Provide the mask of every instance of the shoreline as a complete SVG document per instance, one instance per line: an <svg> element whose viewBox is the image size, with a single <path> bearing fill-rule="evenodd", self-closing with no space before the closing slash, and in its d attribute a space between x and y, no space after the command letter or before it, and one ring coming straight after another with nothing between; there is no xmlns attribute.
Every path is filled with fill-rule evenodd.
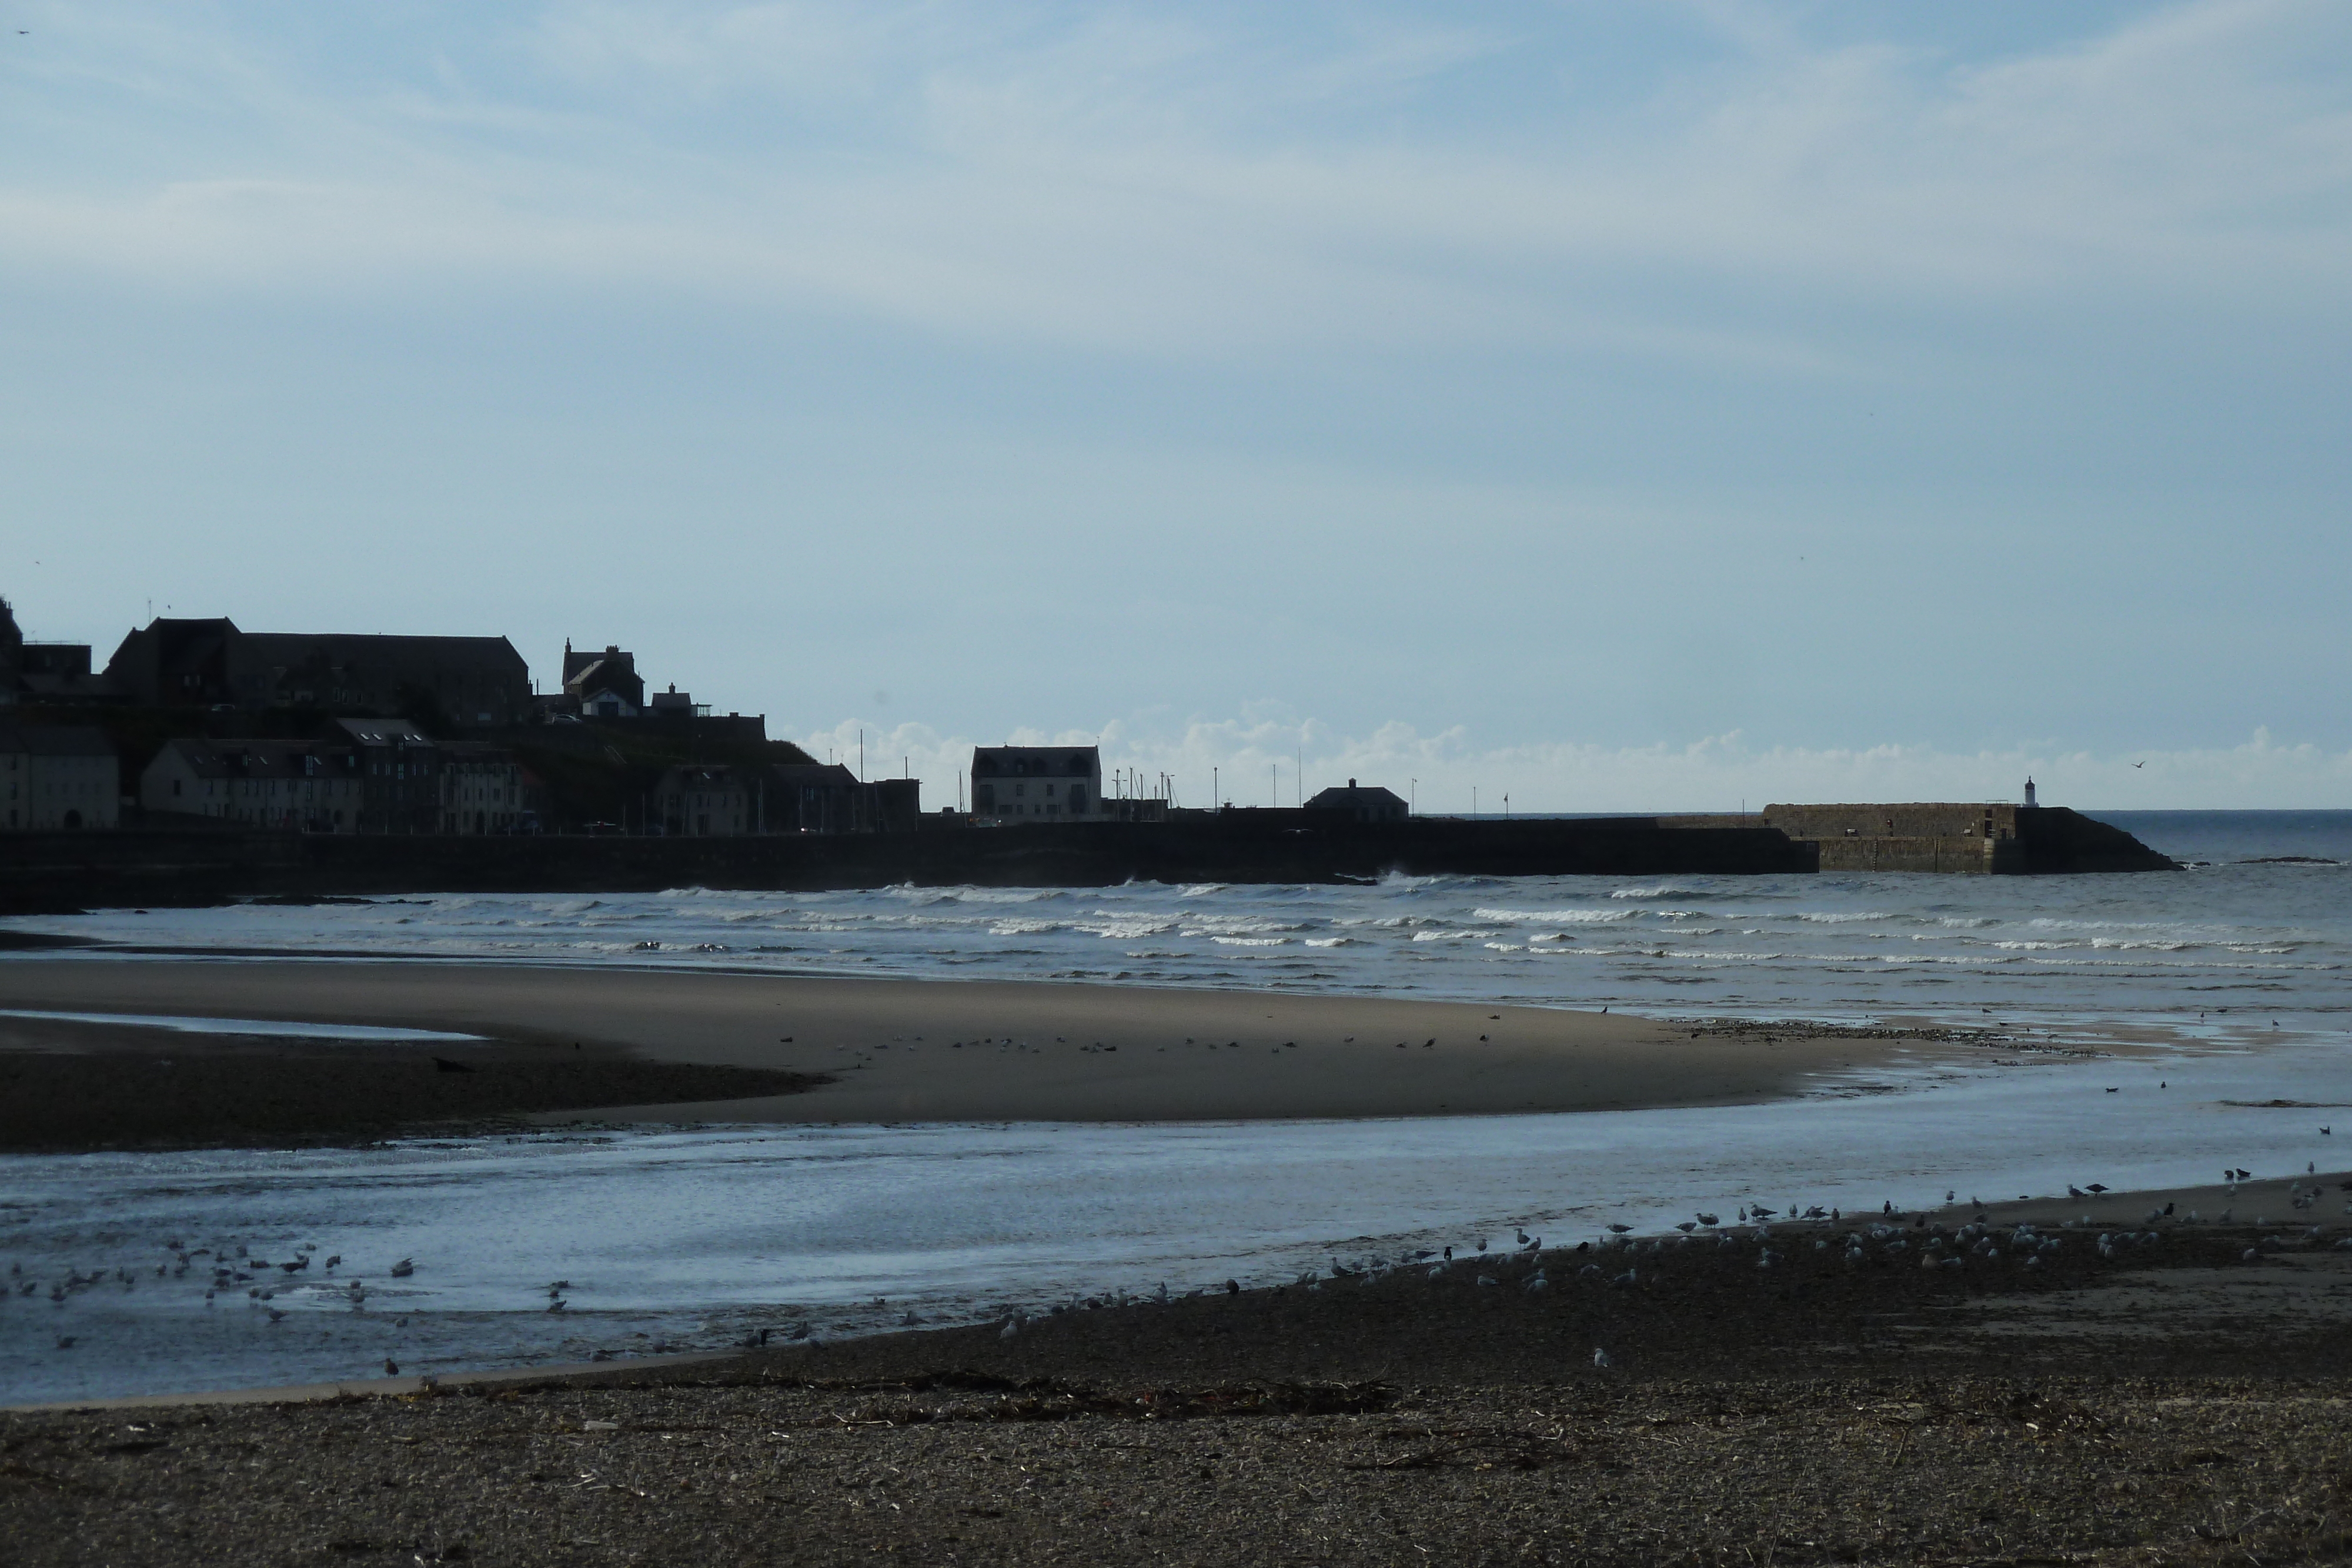
<svg viewBox="0 0 2352 1568"><path fill-rule="evenodd" d="M2352 1170L2242 1182L1945 1204L1916 1210L1861 1211L1833 1218L1780 1216L1736 1221L1685 1233L1669 1228L1546 1248L1395 1260L1391 1270L1397 1279L1442 1273L1462 1284L1484 1274L1569 1278L1589 1263L1641 1268L1643 1257L1740 1248L1803 1262L1810 1242L1877 1235L1876 1248L1974 1229L2058 1239L2074 1283L2080 1283L2084 1256L2112 1236L2146 1236L2201 1249L2191 1260L2201 1270L2256 1263L2256 1258L2326 1257L2337 1265L2326 1278L2289 1289L2297 1303L2281 1314L2352 1327L2352 1203L2333 1214L2294 1207L2297 1192L2352 1197ZM663 1380L683 1368L698 1378L747 1369L772 1369L793 1357L830 1366L900 1364L942 1343L970 1350L1003 1338L1001 1311L949 1325L893 1329L755 1348L667 1350L595 1362L494 1365L425 1374L0 1405L0 1417L20 1414L243 1405L306 1405L527 1386L573 1389ZM1122 1313L1203 1298L1265 1302L1298 1293L1294 1284L1193 1290L1158 1303L1139 1293L1115 1304ZM2014 1266L1989 1265L2006 1286L2031 1291L2042 1283L2038 1274ZM1381 1276L1341 1278L1336 1270L1325 1286L1370 1285ZM2134 1252L2123 1257L2122 1270L2157 1260ZM1087 1312L1115 1307L1108 1295L1086 1301Z"/></svg>
<svg viewBox="0 0 2352 1568"><path fill-rule="evenodd" d="M1460 1001L1017 980L877 979L658 968L591 968L478 960L159 959L100 965L81 957L14 956L0 965L0 1009L430 1029L492 1041L374 1053L479 1062L485 1072L444 1074L433 1109L441 1120L470 1115L456 1079L484 1085L508 1064L558 1064L582 1086L536 1110L510 1097L491 1109L544 1126L583 1117L641 1123L1210 1122L1511 1113L1750 1103L1789 1096L1809 1080L1925 1058L1981 1061L1983 1051L2049 1050L2008 1032L1696 1021ZM165 1059L260 1083L365 1059L361 1046L174 1033L123 1023L0 1019L0 1069L37 1058L115 1062L118 1088ZM792 1075L761 1092L691 1086L686 1070Z"/></svg>
<svg viewBox="0 0 2352 1568"><path fill-rule="evenodd" d="M995 1321L700 1360L532 1369L421 1384L320 1385L306 1404L247 1396L0 1411L0 1493L18 1550L41 1563L352 1560L633 1562L733 1560L1151 1563L1496 1561L2159 1563L2336 1560L2351 1542L2339 1515L2352 1372L2352 1253L2278 1228L2170 1224L2155 1243L2058 1228L2053 1250L2007 1226L1984 1238L1924 1214L1815 1249L1800 1226L1633 1248L1501 1257L1160 1301L1090 1301L1005 1327ZM2133 1192L2104 1200L2125 1213L2163 1196Z"/></svg>

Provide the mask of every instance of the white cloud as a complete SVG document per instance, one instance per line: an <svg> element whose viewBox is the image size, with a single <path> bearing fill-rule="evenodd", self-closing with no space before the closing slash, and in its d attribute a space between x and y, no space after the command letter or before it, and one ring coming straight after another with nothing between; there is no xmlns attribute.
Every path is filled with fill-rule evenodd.
<svg viewBox="0 0 2352 1568"><path fill-rule="evenodd" d="M1462 28L1368 27L1325 37L1139 13L1008 13L993 23L923 7L551 5L520 38L478 37L471 59L355 90L284 52L204 41L195 23L61 32L85 47L137 50L141 92L114 95L113 160L96 178L47 180L38 159L0 191L0 256L228 279L302 273L378 287L387 274L581 278L706 290L786 308L845 307L940 331L1166 353L1264 351L1274 345L1634 345L1678 357L1747 352L1793 365L1839 363L1835 327L1797 331L1740 298L1756 286L1924 301L2119 288L2217 299L2337 292L2352 213L2351 71L2352 13L2292 0L2214 0L2159 11L2086 44L1957 67L1878 43L1801 46L1723 29L1748 52L1693 84L1666 75L1643 100L1596 123L1537 98L1500 127L1366 134L1358 111L1396 95L1444 120L1454 68L1546 44ZM246 133L173 139L212 94ZM79 78L65 73L38 107L55 123Z"/></svg>

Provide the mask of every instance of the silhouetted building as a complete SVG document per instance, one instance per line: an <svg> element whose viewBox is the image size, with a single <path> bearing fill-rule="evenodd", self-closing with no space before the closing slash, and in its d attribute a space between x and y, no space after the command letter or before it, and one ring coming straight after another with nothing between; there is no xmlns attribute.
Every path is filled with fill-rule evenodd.
<svg viewBox="0 0 2352 1568"><path fill-rule="evenodd" d="M0 600L0 707L25 701L47 704L67 704L105 699L119 695L111 683L91 672L92 650L89 644L26 641L6 600Z"/></svg>
<svg viewBox="0 0 2352 1568"><path fill-rule="evenodd" d="M499 728L522 723L531 711L528 666L505 637L247 633L225 619L158 619L127 635L109 662L105 674L130 700L146 706L226 706L246 710L310 709L338 715L406 716L442 729Z"/></svg>
<svg viewBox="0 0 2352 1568"><path fill-rule="evenodd" d="M978 820L1018 822L1101 819L1101 768L1098 747L975 747L971 767L972 814Z"/></svg>
<svg viewBox="0 0 2352 1568"><path fill-rule="evenodd" d="M1339 813L1353 821L1372 822L1402 821L1409 816L1408 803L1383 787L1360 787L1353 778L1344 789L1334 787L1324 789L1305 802L1306 810Z"/></svg>
<svg viewBox="0 0 2352 1568"><path fill-rule="evenodd" d="M634 717L646 708L644 682L635 670L634 654L609 644L602 653L575 652L567 639L563 657L562 684L564 694L577 700L581 715L598 717Z"/></svg>
<svg viewBox="0 0 2352 1568"><path fill-rule="evenodd" d="M919 781L909 779L859 781L845 765L808 764L677 766L665 771L654 791L655 815L662 832L674 836L711 837L789 834L845 834L915 831L919 814Z"/></svg>
<svg viewBox="0 0 2352 1568"><path fill-rule="evenodd" d="M117 752L101 731L89 727L0 725L0 826L14 830L111 829L120 825L121 786Z"/></svg>
<svg viewBox="0 0 2352 1568"><path fill-rule="evenodd" d="M21 662L24 639L7 600L0 599L0 706L12 705L17 700L21 674Z"/></svg>
<svg viewBox="0 0 2352 1568"><path fill-rule="evenodd" d="M355 748L362 789L358 831L364 832L413 833L438 831L440 826L439 745L407 720L376 718L341 718L334 725Z"/></svg>
<svg viewBox="0 0 2352 1568"><path fill-rule="evenodd" d="M662 775L654 790L655 810L664 833L674 836L719 837L742 836L761 831L759 810L761 803L755 768L718 765L672 767Z"/></svg>

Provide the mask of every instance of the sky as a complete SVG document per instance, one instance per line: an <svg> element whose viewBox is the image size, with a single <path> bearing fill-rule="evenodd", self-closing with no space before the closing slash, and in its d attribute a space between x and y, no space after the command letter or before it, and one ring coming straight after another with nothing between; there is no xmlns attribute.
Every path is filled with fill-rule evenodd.
<svg viewBox="0 0 2352 1568"><path fill-rule="evenodd" d="M646 674L814 748L924 779L926 804L951 803L972 743L1085 739L1187 805L1268 803L1360 775L1435 810L1688 810L1795 799L2014 799L2031 772L2047 800L2103 807L2352 807L2352 536L2343 514L2352 472L2352 7L2305 0L2183 3L1258 5L376 4L0 0L0 586L30 636L111 646L151 614L228 615L247 630L505 633L551 685L564 641L633 648Z"/></svg>

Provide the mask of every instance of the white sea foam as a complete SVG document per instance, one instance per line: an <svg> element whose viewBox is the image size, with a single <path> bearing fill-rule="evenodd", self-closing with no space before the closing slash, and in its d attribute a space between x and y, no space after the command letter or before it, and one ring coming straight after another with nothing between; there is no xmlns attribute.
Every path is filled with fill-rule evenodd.
<svg viewBox="0 0 2352 1568"><path fill-rule="evenodd" d="M1154 985L1258 984L1265 967L1294 963L1282 983L1305 990L1415 995L1669 1011L1692 1005L1675 988L1694 975L1725 987L1710 1010L1844 1017L1981 1009L2130 1019L2154 1012L2193 1015L2234 987L2262 986L2261 1004L2314 1027L2352 1028L2352 880L2343 869L2229 863L2181 875L2027 879L1913 876L1593 878L1389 877L1374 885L1134 884L1086 890L901 886L863 893L673 889L658 894L427 895L353 904L131 911L0 920L0 930L47 931L157 947L495 957L553 963L724 967L759 972L1106 979L1104 943L1146 956ZM1223 938L1257 939L1268 950L1244 956ZM1893 965L1890 952L1927 960Z"/></svg>
<svg viewBox="0 0 2352 1568"><path fill-rule="evenodd" d="M1570 925L1575 924L1612 924L1640 918L1643 912L1631 910L1583 909L1522 910L1505 908L1479 907L1471 911L1473 917L1482 920L1512 924Z"/></svg>

